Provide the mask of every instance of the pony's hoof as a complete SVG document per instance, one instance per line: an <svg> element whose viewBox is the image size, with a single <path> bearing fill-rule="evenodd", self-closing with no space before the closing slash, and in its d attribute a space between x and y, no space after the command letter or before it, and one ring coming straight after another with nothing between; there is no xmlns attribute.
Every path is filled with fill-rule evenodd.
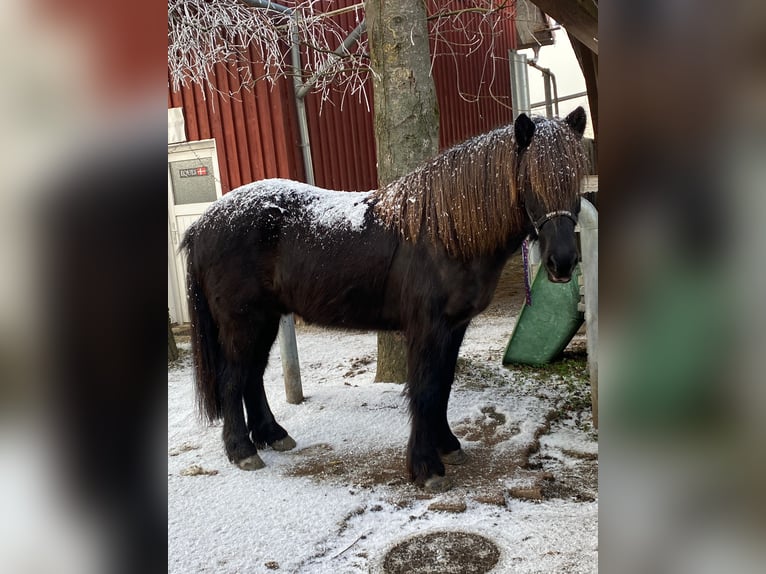
<svg viewBox="0 0 766 574"><path fill-rule="evenodd" d="M265 467L265 464L257 453L244 459L237 461L236 464L239 468L243 470L250 471L257 470Z"/></svg>
<svg viewBox="0 0 766 574"><path fill-rule="evenodd" d="M452 485L450 480L447 477L435 475L426 480L424 484L424 488L429 492L438 493L444 492L450 489Z"/></svg>
<svg viewBox="0 0 766 574"><path fill-rule="evenodd" d="M270 444L271 448L277 451L286 451L294 449L296 446L296 441L289 435L281 439L275 441Z"/></svg>
<svg viewBox="0 0 766 574"><path fill-rule="evenodd" d="M462 448L442 455L441 454L441 459L444 464L455 465L461 465L467 462L468 456Z"/></svg>

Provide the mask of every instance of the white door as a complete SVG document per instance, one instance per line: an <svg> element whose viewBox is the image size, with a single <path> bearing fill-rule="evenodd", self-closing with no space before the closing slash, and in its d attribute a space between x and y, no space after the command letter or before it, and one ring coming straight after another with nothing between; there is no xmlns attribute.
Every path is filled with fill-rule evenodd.
<svg viewBox="0 0 766 574"><path fill-rule="evenodd" d="M186 300L185 257L179 251L179 246L186 230L207 208L212 202L221 197L222 192L220 182L215 140L205 140L172 144L168 146L168 303L172 322L185 323L190 321Z"/></svg>

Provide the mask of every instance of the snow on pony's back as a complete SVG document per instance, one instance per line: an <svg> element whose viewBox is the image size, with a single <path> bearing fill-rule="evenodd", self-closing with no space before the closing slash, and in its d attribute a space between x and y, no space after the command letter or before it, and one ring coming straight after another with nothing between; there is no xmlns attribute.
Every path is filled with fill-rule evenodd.
<svg viewBox="0 0 766 574"><path fill-rule="evenodd" d="M244 185L226 194L209 208L204 217L218 220L225 219L231 224L241 222L241 218L256 215L255 211L262 212L269 209L276 209L286 216L304 216L309 218L309 223L319 228L359 231L363 228L366 214L369 208L367 201L372 192L347 192L327 190L304 183L285 179L267 179ZM297 208L294 213L288 212L289 208Z"/></svg>

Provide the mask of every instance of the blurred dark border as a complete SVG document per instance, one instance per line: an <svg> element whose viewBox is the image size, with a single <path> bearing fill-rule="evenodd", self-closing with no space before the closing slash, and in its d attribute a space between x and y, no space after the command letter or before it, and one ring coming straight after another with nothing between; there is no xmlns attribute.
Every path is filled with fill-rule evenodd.
<svg viewBox="0 0 766 574"><path fill-rule="evenodd" d="M754 572L763 567L764 499L762 486L766 481L763 415L765 400L761 359L764 347L764 272L760 253L766 243L763 231L766 145L766 4L754 1L714 2L633 2L622 0L602 3L599 22L600 76L599 82L600 236L600 365L600 566L603 572Z"/></svg>
<svg viewBox="0 0 766 574"><path fill-rule="evenodd" d="M766 311L763 263L766 169L766 4L753 0L684 2L611 0L599 6L599 169L601 334L600 476L601 568L603 572L748 572L762 569L766 473L763 357ZM41 412L55 450L55 476L72 507L100 525L95 551L106 553L105 569L115 572L154 572L166 566L164 363L158 327L164 319L166 227L161 218L166 209L166 34L164 4L37 0L26 4L38 17L18 23L20 37L27 39L21 75L7 89L32 110L28 120L12 107L4 114L32 132L45 122L64 126L70 160L30 172L43 188L23 197L5 189L8 200L34 206L31 221L43 296L33 304L42 310L40 346L22 354L47 376ZM42 89L28 79L29 51L44 40L53 43L39 58L59 67L43 74L50 84ZM82 57L62 72L56 51L59 33L83 43ZM19 152L19 138L4 134L2 159ZM56 82L84 71L73 92L58 91ZM41 112L67 113L72 104L70 118L50 118ZM87 122L69 121L76 110ZM19 166L3 164L6 175ZM6 412L17 403L3 401Z"/></svg>

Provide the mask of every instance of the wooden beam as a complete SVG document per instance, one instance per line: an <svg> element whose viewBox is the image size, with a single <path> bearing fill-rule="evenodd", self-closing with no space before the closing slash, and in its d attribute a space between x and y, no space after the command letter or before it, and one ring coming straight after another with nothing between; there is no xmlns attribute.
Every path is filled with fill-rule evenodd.
<svg viewBox="0 0 766 574"><path fill-rule="evenodd" d="M590 51L587 47L571 34L568 35L574 52L577 58L584 76L591 114L591 119L594 132L594 139L598 140L598 55Z"/></svg>
<svg viewBox="0 0 766 574"><path fill-rule="evenodd" d="M598 11L597 4L592 0L530 0L537 6L563 26L569 34L586 46L592 52L598 56Z"/></svg>

